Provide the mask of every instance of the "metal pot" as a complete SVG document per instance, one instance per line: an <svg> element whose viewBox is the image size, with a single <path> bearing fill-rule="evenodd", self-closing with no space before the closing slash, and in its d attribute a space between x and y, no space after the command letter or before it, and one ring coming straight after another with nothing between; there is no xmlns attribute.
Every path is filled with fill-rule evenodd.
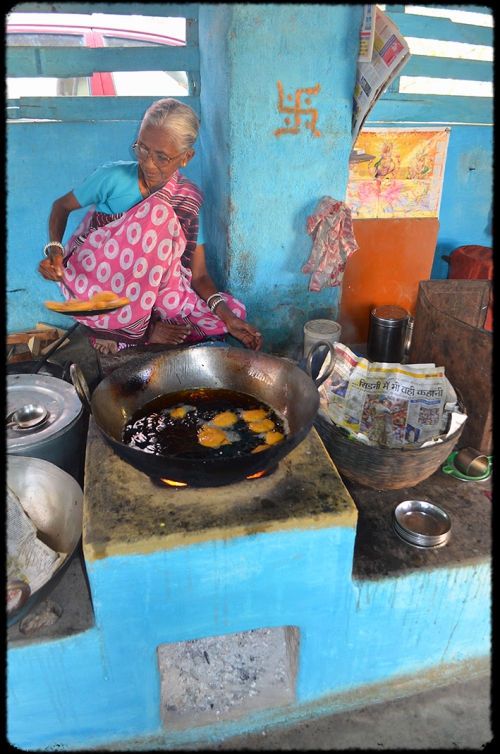
<svg viewBox="0 0 500 754"><path fill-rule="evenodd" d="M63 365L50 362L46 362L41 365L36 361L25 361L10 363L6 365L6 372L8 375L17 374L33 374L35 368L37 374L54 377L66 381L70 381L69 370L72 363L70 359Z"/></svg>
<svg viewBox="0 0 500 754"><path fill-rule="evenodd" d="M81 488L71 476L53 464L37 458L14 456L7 456L7 484L20 500L24 509L39 531L44 542L55 551L67 553L67 557L55 574L41 587L33 592L21 584L13 583L12 588L22 590L23 596L15 611L7 612L8 626L16 622L50 594L65 573L80 541L82 530L83 493Z"/></svg>
<svg viewBox="0 0 500 754"><path fill-rule="evenodd" d="M316 382L291 362L278 357L232 347L217 348L202 346L135 359L115 370L98 384L92 396L92 415L99 429L107 441L121 458L152 478L164 478L197 486L220 486L241 481L247 477L271 469L302 441L311 429L319 407L319 396ZM139 409L154 398L184 389L202 388L227 389L249 394L269 405L287 419L289 432L284 441L261 452L229 459L217 458L198 460L156 455L123 443L121 439L125 423ZM311 350L310 359L317 348L326 346L330 349L332 369L334 354L331 344L320 341Z"/></svg>
<svg viewBox="0 0 500 754"><path fill-rule="evenodd" d="M30 429L20 430L11 427L6 429L7 443L7 453L11 455L26 456L42 459L52 463L78 479L80 471L83 448L83 434L85 419L82 403L74 386L56 377L39 374L16 374L7 376L7 423L15 411L30 404L39 404L45 407L49 413L48 419L41 424Z"/></svg>

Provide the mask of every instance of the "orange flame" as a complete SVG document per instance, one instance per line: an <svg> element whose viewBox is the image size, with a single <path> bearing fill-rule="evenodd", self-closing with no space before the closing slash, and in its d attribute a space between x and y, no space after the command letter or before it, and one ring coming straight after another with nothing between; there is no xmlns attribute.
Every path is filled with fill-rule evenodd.
<svg viewBox="0 0 500 754"><path fill-rule="evenodd" d="M160 480L166 485L176 487L184 487L188 486L187 483L179 482L163 478Z"/></svg>
<svg viewBox="0 0 500 754"><path fill-rule="evenodd" d="M245 478L249 480L252 479L259 478L265 475L266 474L266 470L265 470L252 475Z"/></svg>

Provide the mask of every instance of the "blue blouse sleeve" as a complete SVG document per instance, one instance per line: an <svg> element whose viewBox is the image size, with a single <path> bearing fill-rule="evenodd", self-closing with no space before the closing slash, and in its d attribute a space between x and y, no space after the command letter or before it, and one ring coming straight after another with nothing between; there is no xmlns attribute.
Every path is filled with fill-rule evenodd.
<svg viewBox="0 0 500 754"><path fill-rule="evenodd" d="M86 207L94 203L97 211L112 214L126 211L142 200L137 179L137 163L119 161L106 163L98 168L79 186L72 191L81 206Z"/></svg>

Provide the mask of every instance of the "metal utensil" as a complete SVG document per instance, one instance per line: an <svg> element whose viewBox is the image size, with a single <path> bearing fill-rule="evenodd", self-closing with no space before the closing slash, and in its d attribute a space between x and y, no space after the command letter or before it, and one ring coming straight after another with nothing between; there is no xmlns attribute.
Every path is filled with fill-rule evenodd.
<svg viewBox="0 0 500 754"><path fill-rule="evenodd" d="M458 450L454 452L452 452L441 469L442 472L459 480L467 482L477 482L486 481L491 475L493 457L492 455L486 456L488 463L486 470L481 476L469 476L459 471L455 464L455 460L458 454Z"/></svg>
<svg viewBox="0 0 500 754"><path fill-rule="evenodd" d="M465 476L470 477L483 477L489 471L489 460L487 456L472 448L468 447L469 448L463 448L457 452L454 461L455 466L458 471Z"/></svg>
<svg viewBox="0 0 500 754"><path fill-rule="evenodd" d="M216 487L243 481L248 477L272 469L304 439L312 428L319 406L319 394L316 382L295 365L281 358L248 349L202 345L148 356L142 355L115 369L99 383L92 395L92 412L95 423L118 456L152 478L166 478L199 487ZM228 458L217 456L201 461L196 459L154 454L126 444L121 438L124 426L129 417L154 398L178 391L180 386L184 389L198 389L202 387L230 390L245 393L270 406L287 421L288 433L283 441L260 452ZM332 348L332 343L324 343L328 347Z"/></svg>
<svg viewBox="0 0 500 754"><path fill-rule="evenodd" d="M63 285L73 298L77 298L76 294L75 294L66 282L62 274L60 277L59 275L59 282Z"/></svg>
<svg viewBox="0 0 500 754"><path fill-rule="evenodd" d="M6 423L6 428L19 429L19 430L30 429L41 424L47 419L49 412L47 408L40 404L28 404L17 410L9 417L11 419Z"/></svg>
<svg viewBox="0 0 500 754"><path fill-rule="evenodd" d="M449 539L451 527L451 519L445 511L431 503L419 500L409 500L398 504L394 511L393 518L393 527L396 534L409 544L424 548L444 546Z"/></svg>
<svg viewBox="0 0 500 754"><path fill-rule="evenodd" d="M26 513L38 529L40 538L55 552L67 553L67 557L46 583L31 591L30 595L12 610L7 609L7 626L11 625L19 620L49 595L67 571L81 538L82 530L83 491L78 483L66 472L49 462L38 458L7 455L7 485L19 499ZM19 584L9 584L6 589L18 588L23 590L25 598L27 590Z"/></svg>
<svg viewBox="0 0 500 754"><path fill-rule="evenodd" d="M78 364L72 363L69 369L70 378L73 385L82 404L88 413L92 415L91 400L90 393L87 382Z"/></svg>

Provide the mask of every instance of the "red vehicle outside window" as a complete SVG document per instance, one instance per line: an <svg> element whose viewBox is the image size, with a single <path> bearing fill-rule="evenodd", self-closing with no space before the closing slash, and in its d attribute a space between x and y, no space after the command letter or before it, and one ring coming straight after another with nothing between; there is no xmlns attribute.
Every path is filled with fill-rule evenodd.
<svg viewBox="0 0 500 754"><path fill-rule="evenodd" d="M104 14L58 14L56 19L52 14L40 13L10 13L7 18L6 29L6 46L65 47L145 47L169 45L180 46L185 45L185 18L162 18L143 16L124 16ZM25 96L188 96L188 79L185 71L126 71L94 73L91 78L27 78L7 77L7 99L14 99Z"/></svg>

